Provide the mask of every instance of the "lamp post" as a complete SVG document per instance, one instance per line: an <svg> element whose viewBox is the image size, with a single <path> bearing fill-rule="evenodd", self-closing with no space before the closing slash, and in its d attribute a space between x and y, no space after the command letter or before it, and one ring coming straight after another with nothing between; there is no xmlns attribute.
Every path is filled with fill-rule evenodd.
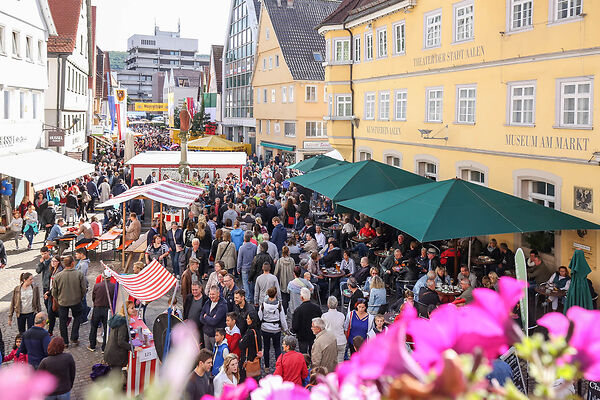
<svg viewBox="0 0 600 400"><path fill-rule="evenodd" d="M181 157L179 165L179 173L183 182L189 180L190 174L190 169L189 164L187 160L187 149L191 116L187 108L187 104L185 102L180 112L180 134L179 132Z"/></svg>

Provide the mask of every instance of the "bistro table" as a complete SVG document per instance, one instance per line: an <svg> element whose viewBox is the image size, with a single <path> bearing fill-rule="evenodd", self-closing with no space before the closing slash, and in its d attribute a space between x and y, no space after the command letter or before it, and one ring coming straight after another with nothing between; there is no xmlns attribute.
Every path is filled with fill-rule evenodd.
<svg viewBox="0 0 600 400"><path fill-rule="evenodd" d="M472 257L471 262L473 267L473 271L476 275L480 282L485 274L485 266L490 265L497 264L497 261L487 256L481 256L477 257Z"/></svg>
<svg viewBox="0 0 600 400"><path fill-rule="evenodd" d="M102 252L104 248L103 244L106 243L112 242L113 246L113 257L112 261L116 259L116 247L117 247L115 242L119 237L122 234L123 230L117 227L113 227L98 238L100 242L100 252Z"/></svg>
<svg viewBox="0 0 600 400"><path fill-rule="evenodd" d="M436 287L435 291L438 295L442 303L450 303L454 301L456 297L460 295L462 292L456 287L451 286L449 287Z"/></svg>
<svg viewBox="0 0 600 400"><path fill-rule="evenodd" d="M336 223L336 219L331 217L328 217L324 218L320 218L316 220L317 223L325 227L327 227L335 223Z"/></svg>
<svg viewBox="0 0 600 400"><path fill-rule="evenodd" d="M546 301L549 297L553 297L560 298L567 296L567 291L563 290L560 290L555 287L551 287L548 285L542 285L541 287L537 287L534 289L536 293L536 297L541 295ZM537 304L538 304L537 300L533 303L535 304L534 311L534 315L537 316ZM544 311L547 306L547 302L544 302Z"/></svg>
<svg viewBox="0 0 600 400"><path fill-rule="evenodd" d="M388 257L392 255L393 255L393 251L389 250L375 250L374 253L375 256L382 261L383 261Z"/></svg>
<svg viewBox="0 0 600 400"><path fill-rule="evenodd" d="M336 268L332 268L326 269L325 268L321 269L321 275L329 280L328 285L328 298L331 294L331 285L332 279L335 279L343 277L346 275L344 271L338 270L340 264L336 264Z"/></svg>
<svg viewBox="0 0 600 400"><path fill-rule="evenodd" d="M365 243L365 244L371 241L372 239L368 237L363 237L358 235L354 235L350 240L356 244L361 243Z"/></svg>
<svg viewBox="0 0 600 400"><path fill-rule="evenodd" d="M384 314L384 320L387 325L391 325L395 322L395 318L400 314L392 311L390 311Z"/></svg>

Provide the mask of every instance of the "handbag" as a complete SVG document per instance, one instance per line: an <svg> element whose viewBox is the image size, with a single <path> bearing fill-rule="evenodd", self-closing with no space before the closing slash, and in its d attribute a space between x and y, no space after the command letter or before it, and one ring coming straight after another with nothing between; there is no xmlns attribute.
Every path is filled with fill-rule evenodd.
<svg viewBox="0 0 600 400"><path fill-rule="evenodd" d="M246 376L253 377L260 376L261 373L260 360L259 356L255 357L253 361L248 361L247 356L248 358L248 347L246 350L246 360L243 365L246 372ZM253 329L255 340L255 345L258 353L257 335L255 330Z"/></svg>
<svg viewBox="0 0 600 400"><path fill-rule="evenodd" d="M59 305L57 300L52 295L52 311L56 313L59 309Z"/></svg>
<svg viewBox="0 0 600 400"><path fill-rule="evenodd" d="M295 218L290 216L288 218L288 225L289 225L293 226L295 222Z"/></svg>
<svg viewBox="0 0 600 400"><path fill-rule="evenodd" d="M352 319L354 314L354 310L353 312L352 310L349 316L349 323L348 328L345 333L346 338L349 339L350 331L351 331Z"/></svg>

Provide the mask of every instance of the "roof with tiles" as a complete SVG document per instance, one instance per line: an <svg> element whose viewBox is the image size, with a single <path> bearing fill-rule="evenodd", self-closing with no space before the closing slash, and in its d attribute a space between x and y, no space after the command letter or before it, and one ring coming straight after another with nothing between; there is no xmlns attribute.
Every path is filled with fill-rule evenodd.
<svg viewBox="0 0 600 400"><path fill-rule="evenodd" d="M293 0L289 6L287 0L263 0L282 51L283 56L294 80L324 80L324 69L322 65L325 51L325 39L315 30L322 20L333 12L340 4L340 0ZM319 54L320 58L314 56L315 52Z"/></svg>
<svg viewBox="0 0 600 400"><path fill-rule="evenodd" d="M49 37L47 45L47 49L49 53L72 53L76 45L79 20L82 4L82 0L50 0L48 1L54 22L58 35Z"/></svg>

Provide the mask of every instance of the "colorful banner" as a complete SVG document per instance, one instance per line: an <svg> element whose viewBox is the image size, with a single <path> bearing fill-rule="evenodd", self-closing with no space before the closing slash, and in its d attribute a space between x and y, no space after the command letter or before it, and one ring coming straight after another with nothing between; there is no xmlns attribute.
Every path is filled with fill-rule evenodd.
<svg viewBox="0 0 600 400"><path fill-rule="evenodd" d="M116 116L115 97L111 95L109 96L108 97L108 103L109 111L111 122L111 132L115 131L114 130L115 125L116 121Z"/></svg>
<svg viewBox="0 0 600 400"><path fill-rule="evenodd" d="M195 103L193 98L191 97L187 97L186 100L188 112L189 112L191 118L192 120L195 114Z"/></svg>
<svg viewBox="0 0 600 400"><path fill-rule="evenodd" d="M116 114L118 130L118 139L119 141L122 140L121 117L121 104L116 104Z"/></svg>
<svg viewBox="0 0 600 400"><path fill-rule="evenodd" d="M150 103L136 102L135 105L135 111L154 112L167 112L168 110L168 103Z"/></svg>
<svg viewBox="0 0 600 400"><path fill-rule="evenodd" d="M174 117L175 109L174 94L175 93L171 92L167 94L168 106L169 127L173 128L174 126Z"/></svg>
<svg viewBox="0 0 600 400"><path fill-rule="evenodd" d="M525 257L522 249L518 248L515 254L515 260L516 278L523 281L527 283L527 266ZM526 335L528 335L529 328L528 313L528 289L524 288L524 297L520 301L520 306L521 318Z"/></svg>

